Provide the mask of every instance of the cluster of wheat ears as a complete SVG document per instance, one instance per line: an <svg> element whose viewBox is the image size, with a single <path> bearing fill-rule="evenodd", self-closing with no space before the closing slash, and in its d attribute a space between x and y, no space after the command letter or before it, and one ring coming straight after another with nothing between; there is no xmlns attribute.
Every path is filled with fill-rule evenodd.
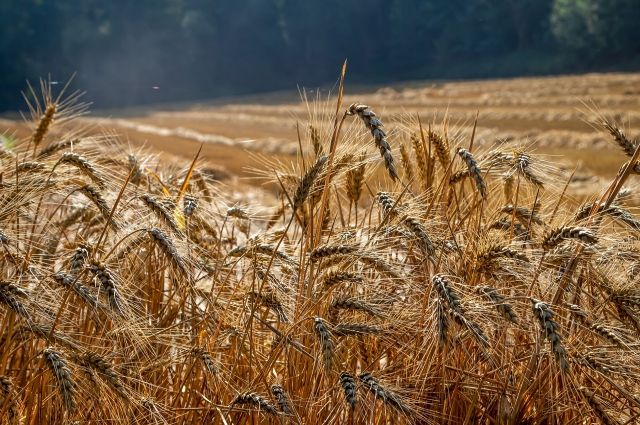
<svg viewBox="0 0 640 425"><path fill-rule="evenodd" d="M51 128L84 111L76 95L53 98L50 86L43 84L40 100L29 94L34 133L1 153L0 222L0 422L6 424L73 423L275 423L343 423L628 424L640 421L640 249L638 242L640 223L626 205L628 190L622 187L637 175L639 148L609 119L601 123L630 158L609 187L581 205L572 200L551 164L521 149L474 150L474 138L462 140L446 122L424 126L417 117L407 119L405 128L388 137L380 117L364 104L343 105L341 84L334 113L313 114L300 135L300 153L292 166L266 163L261 177L269 177L281 204L268 206L228 204L221 184L211 180L196 158L182 169L160 165L143 152L133 153L113 136L89 137L76 132L60 139Z"/></svg>

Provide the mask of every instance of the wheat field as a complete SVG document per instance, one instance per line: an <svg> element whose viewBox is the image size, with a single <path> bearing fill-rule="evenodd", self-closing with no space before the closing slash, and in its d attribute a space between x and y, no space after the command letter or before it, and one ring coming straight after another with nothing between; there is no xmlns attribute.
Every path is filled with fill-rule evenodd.
<svg viewBox="0 0 640 425"><path fill-rule="evenodd" d="M1 152L0 219L0 420L3 424L80 423L149 424L405 424L633 424L640 417L640 252L634 188L640 172L640 146L637 141L639 75L613 75L409 86L353 94L341 82L329 96L309 93L303 102L270 104L243 103L106 118L82 116L87 108L78 93L57 93L46 81L26 95L30 114L24 124L6 120L8 142Z"/></svg>

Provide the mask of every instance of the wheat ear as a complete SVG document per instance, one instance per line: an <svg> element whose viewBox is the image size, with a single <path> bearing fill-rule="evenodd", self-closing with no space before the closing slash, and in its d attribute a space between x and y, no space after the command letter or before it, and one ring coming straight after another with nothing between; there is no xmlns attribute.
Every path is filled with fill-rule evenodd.
<svg viewBox="0 0 640 425"><path fill-rule="evenodd" d="M448 339L449 327L449 317L447 314L447 309L442 299L438 298L436 301L436 319L438 330L439 344L442 346L446 345Z"/></svg>
<svg viewBox="0 0 640 425"><path fill-rule="evenodd" d="M602 125L613 137L615 141L622 149L627 156L632 157L635 151L637 146L637 142L629 140L623 131L612 121L608 119L603 119Z"/></svg>
<svg viewBox="0 0 640 425"><path fill-rule="evenodd" d="M460 156L467 166L470 175L473 179L476 187L482 198L485 198L487 194L487 189L486 184L482 176L481 170L476 161L474 157L470 152L463 148L458 148L457 153Z"/></svg>
<svg viewBox="0 0 640 425"><path fill-rule="evenodd" d="M514 164L516 171L528 181L539 188L543 188L544 186L542 179L538 175L534 173L530 166L532 159L529 155L523 152L519 152L513 157Z"/></svg>
<svg viewBox="0 0 640 425"><path fill-rule="evenodd" d="M282 322L288 322L288 319L282 304L273 292L265 292L259 293L255 291L251 291L248 295L253 302L261 304L270 309L277 315L278 319Z"/></svg>
<svg viewBox="0 0 640 425"><path fill-rule="evenodd" d="M365 372L359 375L359 378L362 383L375 397L404 414L408 416L412 416L413 412L401 399L398 395L382 386L378 380L371 373Z"/></svg>
<svg viewBox="0 0 640 425"><path fill-rule="evenodd" d="M323 284L327 287L331 287L343 282L356 283L362 283L364 280L362 276L358 274L354 273L337 270L332 270L323 275L322 280Z"/></svg>
<svg viewBox="0 0 640 425"><path fill-rule="evenodd" d="M332 302L330 307L330 311L335 310L335 311L340 310L361 311L366 313L372 316L378 316L382 315L376 305L368 303L367 302L357 298L338 298Z"/></svg>
<svg viewBox="0 0 640 425"><path fill-rule="evenodd" d="M71 372L66 362L61 353L52 348L48 348L43 351L43 353L46 363L50 370L57 384L58 389L64 401L65 408L69 413L73 413L77 407L75 399L76 393L76 385Z"/></svg>
<svg viewBox="0 0 640 425"><path fill-rule="evenodd" d="M394 159L392 155L390 146L386 138L386 134L382 128L383 124L373 111L369 109L369 106L357 103L352 103L347 111L347 115L357 115L361 118L365 125L371 132L382 157L384 160L385 166L392 180L398 179L397 172L394 163Z"/></svg>
<svg viewBox="0 0 640 425"><path fill-rule="evenodd" d="M345 399L347 403L353 411L355 409L357 402L357 389L354 376L346 372L342 372L340 375L339 382L343 390Z"/></svg>
<svg viewBox="0 0 640 425"><path fill-rule="evenodd" d="M90 185L85 185L77 190L88 198L98 209L101 214L105 220L110 220L111 210L106 201L100 193L96 188ZM111 217L110 225L115 228L118 227Z"/></svg>
<svg viewBox="0 0 640 425"><path fill-rule="evenodd" d="M552 230L546 235L542 243L543 249L548 250L556 246L564 240L567 239L576 239L586 244L594 244L598 242L598 239L592 231L584 227L570 226L566 226Z"/></svg>
<svg viewBox="0 0 640 425"><path fill-rule="evenodd" d="M172 240L165 232L154 226L149 232L156 244L167 258L168 258L176 270L184 276L189 275L183 259L178 252Z"/></svg>
<svg viewBox="0 0 640 425"><path fill-rule="evenodd" d="M320 155L315 162L307 171L300 181L294 194L292 207L294 211L301 207L308 197L311 191L311 188L318 177L324 168L328 160L327 155Z"/></svg>
<svg viewBox="0 0 640 425"><path fill-rule="evenodd" d="M98 299L83 285L79 283L75 277L71 275L68 275L62 272L58 272L53 275L54 281L60 285L71 290L75 293L90 306L95 307L99 305Z"/></svg>
<svg viewBox="0 0 640 425"><path fill-rule="evenodd" d="M335 345L331 334L328 326L325 320L317 316L314 320L314 329L315 333L319 340L321 348L323 359L324 365L327 370L331 369L333 365L333 361Z"/></svg>
<svg viewBox="0 0 640 425"><path fill-rule="evenodd" d="M282 386L278 385L271 385L271 392L277 402L278 406L283 413L288 415L293 414L293 409L292 411L291 405L287 396Z"/></svg>
<svg viewBox="0 0 640 425"><path fill-rule="evenodd" d="M47 106L32 137L32 142L34 145L34 151L40 145L47 133L53 122L56 113L59 106L55 103L51 103L47 105Z"/></svg>
<svg viewBox="0 0 640 425"><path fill-rule="evenodd" d="M198 199L195 197L191 195L186 195L183 200L183 212L186 218L187 217L191 217L195 211L198 206Z"/></svg>
<svg viewBox="0 0 640 425"><path fill-rule="evenodd" d="M356 323L341 323L334 326L333 331L335 335L342 336L360 335L373 334L378 334L382 333L382 329L378 327L364 324Z"/></svg>
<svg viewBox="0 0 640 425"><path fill-rule="evenodd" d="M358 251L358 247L351 245L341 245L325 245L318 247L311 251L309 258L311 262L317 262L323 259L329 258L335 256L343 256L347 255L352 254Z"/></svg>
<svg viewBox="0 0 640 425"><path fill-rule="evenodd" d="M324 153L324 150L320 138L320 134L318 128L310 123L309 128L310 139L314 150L314 154L317 158Z"/></svg>
<svg viewBox="0 0 640 425"><path fill-rule="evenodd" d="M0 281L0 303L4 304L7 306L17 314L27 319L31 319L31 315L28 310L20 300L19 298L27 295L26 292L16 285L10 282Z"/></svg>
<svg viewBox="0 0 640 425"><path fill-rule="evenodd" d="M103 288L106 292L110 307L114 311L120 314L124 312L122 304L123 302L117 287L115 280L111 271L103 264L94 260L89 267L89 270L93 273L100 283Z"/></svg>
<svg viewBox="0 0 640 425"><path fill-rule="evenodd" d="M595 212L609 215L615 219L620 221L632 229L637 231L640 230L640 221L630 212L620 206L613 204L606 208L605 205L601 205ZM575 219L577 221L583 220L590 216L595 203L588 203L581 207L576 214Z"/></svg>
<svg viewBox="0 0 640 425"><path fill-rule="evenodd" d="M424 188L428 187L429 172L428 167L429 167L428 162L427 154L425 151L425 147L421 137L416 134L412 134L410 138L413 148L415 156L420 179L422 184Z"/></svg>
<svg viewBox="0 0 640 425"><path fill-rule="evenodd" d="M75 250L70 260L69 265L69 269L72 274L75 274L83 268L91 253L91 249L89 245L82 243Z"/></svg>
<svg viewBox="0 0 640 425"><path fill-rule="evenodd" d="M438 133L430 130L428 133L428 137L433 146L436 153L437 158L441 165L443 170L445 170L448 168L450 160L450 151L449 144L446 138Z"/></svg>
<svg viewBox="0 0 640 425"><path fill-rule="evenodd" d="M364 178L366 167L364 160L364 155L362 155L360 159L360 164L354 169L348 170L346 174L346 192L348 197L350 201L356 206L361 196Z"/></svg>
<svg viewBox="0 0 640 425"><path fill-rule="evenodd" d="M6 413L7 425L18 425L21 423L19 411L19 406L17 400L17 396L13 388L13 384L10 378L4 375L0 375L0 407L6 405L7 407ZM3 419L1 416L0 421Z"/></svg>
<svg viewBox="0 0 640 425"><path fill-rule="evenodd" d="M191 350L191 353L201 361L206 371L211 374L214 375L218 374L219 369L210 352L209 352L203 348L196 347Z"/></svg>
<svg viewBox="0 0 640 425"><path fill-rule="evenodd" d="M578 306L573 304L569 304L569 310L577 319L580 322L585 326L601 337L614 344L621 348L625 348L625 344L619 336L615 334L612 330L605 326L601 324L593 322L589 317L587 313Z"/></svg>
<svg viewBox="0 0 640 425"><path fill-rule="evenodd" d="M601 420L604 425L619 425L619 422L607 414L607 413L602 404L595 396L593 392L587 388L581 387L579 390L584 398L598 418Z"/></svg>
<svg viewBox="0 0 640 425"><path fill-rule="evenodd" d="M101 374L112 389L121 397L126 400L129 398L123 382L118 375L113 369L110 363L103 357L97 354L98 353L86 352L80 359L81 363L88 367L97 371Z"/></svg>
<svg viewBox="0 0 640 425"><path fill-rule="evenodd" d="M437 274L432 277L432 282L441 300L445 302L448 306L449 313L457 323L469 330L480 345L485 347L488 346L489 341L482 329L474 322L467 318L459 297L457 293L451 288L451 284L447 278L442 274ZM447 329L447 324L443 321L442 317L438 317L439 325L441 331ZM445 314L441 310L438 314ZM441 340L443 339L441 334Z"/></svg>
<svg viewBox="0 0 640 425"><path fill-rule="evenodd" d="M406 179L410 182L414 180L414 169L412 161L408 151L404 144L400 144L400 151L402 162L402 164L406 174Z"/></svg>
<svg viewBox="0 0 640 425"><path fill-rule="evenodd" d="M76 153L70 152L65 152L60 158L58 162L61 164L67 164L71 165L75 167L92 180L99 188L104 189L105 185L104 179L99 175L97 170L94 165L90 162L84 157Z"/></svg>
<svg viewBox="0 0 640 425"><path fill-rule="evenodd" d="M171 231L179 237L183 237L183 233L180 229L172 213L165 208L155 197L148 195L142 195L140 198L143 202L153 213L159 220L161 222L167 226Z"/></svg>
<svg viewBox="0 0 640 425"><path fill-rule="evenodd" d="M546 338L551 344L552 350L561 370L566 373L569 369L569 364L567 360L566 351L562 342L562 340L558 332L559 325L553 320L555 313L551 310L547 304L539 300L531 299L533 306L533 311L535 316L538 320L541 328L544 333Z"/></svg>
<svg viewBox="0 0 640 425"><path fill-rule="evenodd" d="M514 312L510 304L507 303L505 297L499 294L495 289L488 286L479 286L478 289L479 292L487 297L494 305L496 309L501 315L504 318L510 322L514 323L518 323L517 317Z"/></svg>
<svg viewBox="0 0 640 425"><path fill-rule="evenodd" d="M275 407L265 398L255 393L251 392L246 392L239 395L232 401L231 406L238 404L243 405L252 405L260 410L272 415L276 415L277 411Z"/></svg>

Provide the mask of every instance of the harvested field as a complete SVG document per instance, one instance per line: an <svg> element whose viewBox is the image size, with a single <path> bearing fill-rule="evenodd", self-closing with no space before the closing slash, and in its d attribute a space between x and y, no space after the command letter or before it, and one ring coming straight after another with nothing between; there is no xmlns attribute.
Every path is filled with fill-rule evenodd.
<svg viewBox="0 0 640 425"><path fill-rule="evenodd" d="M418 82L378 88L372 87L352 89L345 99L346 103L357 101L376 106L380 114L385 116L386 128L391 134L402 125L406 115L419 114L424 122L440 123L446 115L452 126L469 127L478 112L477 143L490 144L499 139L513 141L526 145L535 152L554 156L554 160L581 165L580 172L611 178L617 171L621 156L610 148L606 135L594 128L592 122L596 111L618 119L630 135L640 134L640 74L589 74L589 75L461 82L425 83ZM279 155L283 158L294 155L297 149L296 123L305 123L309 117L309 109L296 92L287 92L228 99L208 103L172 105L120 111L96 112L80 121L98 130L103 129L116 132L134 146L145 144L155 151L187 158L204 142L203 157L213 164L222 166L235 175L246 176L246 167L256 163L245 151ZM0 121L4 128L13 128L17 124ZM321 91L319 97L326 100L327 91ZM307 95L312 100L317 96L312 93Z"/></svg>

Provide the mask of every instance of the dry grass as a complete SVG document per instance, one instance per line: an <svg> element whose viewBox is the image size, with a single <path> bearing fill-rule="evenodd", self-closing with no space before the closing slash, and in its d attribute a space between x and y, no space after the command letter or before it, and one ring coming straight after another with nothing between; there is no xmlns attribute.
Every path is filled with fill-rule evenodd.
<svg viewBox="0 0 640 425"><path fill-rule="evenodd" d="M258 158L253 172L276 188L272 201L264 203L245 193L233 193L196 160L175 167L121 143L114 136L88 136L78 129L63 137L56 133L56 116L74 103L57 105L45 86L44 106L36 110L32 124L39 143L30 132L1 157L0 216L0 420L7 423L236 423L417 423L635 423L640 415L640 291L636 277L640 258L635 214L621 188L634 184L633 166L595 190L589 204L581 208L565 191L571 174L530 151L526 143L493 144L477 140L482 132L478 125L409 114L395 117L399 130L380 133L381 121L348 119L346 102L310 102L296 159L283 164L276 158ZM420 154L404 153L402 163L390 160L403 144ZM384 109L368 101L386 123ZM451 180L461 170L472 177ZM635 165L640 151L627 152Z"/></svg>

